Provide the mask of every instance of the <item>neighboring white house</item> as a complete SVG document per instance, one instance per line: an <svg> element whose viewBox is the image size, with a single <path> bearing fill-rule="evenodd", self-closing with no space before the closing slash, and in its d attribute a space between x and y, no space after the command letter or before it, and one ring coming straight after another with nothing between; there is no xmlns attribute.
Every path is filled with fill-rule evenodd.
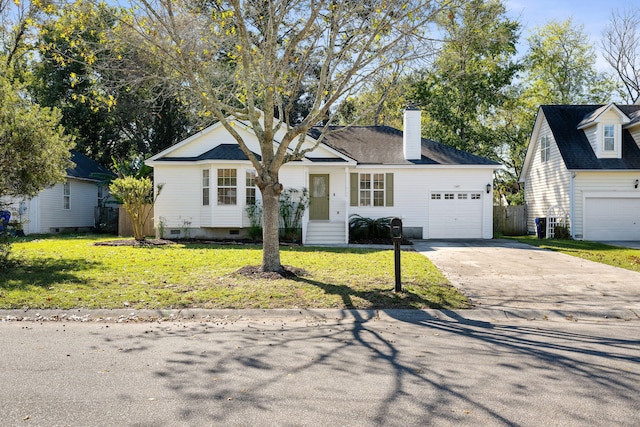
<svg viewBox="0 0 640 427"><path fill-rule="evenodd" d="M577 239L600 241L607 240L640 240L640 105L546 105L540 107L528 148L520 180L525 186L525 200L527 207L529 232L535 232L535 218L545 218L552 223L562 217L570 228L571 235Z"/></svg>
<svg viewBox="0 0 640 427"><path fill-rule="evenodd" d="M337 128L303 159L283 165L278 176L284 188L309 189L310 205L303 218L303 244L343 244L348 242L348 220L351 213L370 218L402 217L404 235L413 238L493 238L492 187L493 172L501 166L497 163L421 137L421 114L419 110L406 110L405 115L405 133L387 126L373 126ZM247 205L260 198L260 193L253 184L254 169L231 135L218 123L150 158L146 163L154 167L154 182L164 186L154 208L155 224L162 224L166 236L179 236L188 231L190 237L218 238L241 234L243 229L250 225L246 210ZM236 120L234 126L254 153L260 153L257 139L247 124ZM315 128L307 135L305 144L314 144L319 133Z"/></svg>
<svg viewBox="0 0 640 427"><path fill-rule="evenodd" d="M108 189L98 186L100 179L93 174L112 174L108 170L86 156L72 149L71 160L75 166L66 170L67 176L65 182L56 184L41 191L34 198L14 199L2 205L11 212L11 221L19 221L22 225L25 234L51 233L85 231L92 229L95 225L95 210L108 195Z"/></svg>

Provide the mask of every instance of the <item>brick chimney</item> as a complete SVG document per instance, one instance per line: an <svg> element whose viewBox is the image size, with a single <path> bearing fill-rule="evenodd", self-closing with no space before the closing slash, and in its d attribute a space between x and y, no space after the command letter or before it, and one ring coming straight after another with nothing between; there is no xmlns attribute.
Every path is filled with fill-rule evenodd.
<svg viewBox="0 0 640 427"><path fill-rule="evenodd" d="M409 106L404 110L403 133L403 146L404 158L407 160L419 160L421 157L421 110L414 106Z"/></svg>

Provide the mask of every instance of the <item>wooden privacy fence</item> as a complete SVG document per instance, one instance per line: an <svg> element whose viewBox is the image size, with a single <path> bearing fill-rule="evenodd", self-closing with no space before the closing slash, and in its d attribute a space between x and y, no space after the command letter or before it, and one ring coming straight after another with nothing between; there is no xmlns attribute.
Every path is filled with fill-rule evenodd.
<svg viewBox="0 0 640 427"><path fill-rule="evenodd" d="M526 205L517 205L515 206L494 206L493 213L494 233L500 233L506 236L512 236L527 235L527 228Z"/></svg>
<svg viewBox="0 0 640 427"><path fill-rule="evenodd" d="M134 236L133 226L130 218L123 206L119 206L118 234L118 235L123 237L128 236ZM148 204L145 208L145 214L148 213L149 214L149 218L146 223L143 232L146 237L155 238L155 232L153 216L153 206Z"/></svg>

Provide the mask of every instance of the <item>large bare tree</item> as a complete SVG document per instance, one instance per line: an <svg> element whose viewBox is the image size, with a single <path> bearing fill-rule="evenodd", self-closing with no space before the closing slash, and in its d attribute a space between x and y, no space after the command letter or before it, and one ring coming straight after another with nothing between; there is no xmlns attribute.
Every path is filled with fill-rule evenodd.
<svg viewBox="0 0 640 427"><path fill-rule="evenodd" d="M202 113L220 122L235 139L257 171L256 184L262 193L263 207L263 271L281 271L278 232L278 201L283 187L278 178L282 164L299 159L316 147L305 145L306 134L311 127L322 124L325 135L332 123L332 113L340 103L379 73L394 65L427 55L432 47L426 36L429 25L438 11L445 7L455 7L454 1L406 0L383 1L365 0L132 0L132 14L121 22L120 30L139 48L161 59L166 69L166 77L184 97L199 104ZM260 158L254 155L232 123L234 118L249 122L260 144ZM312 100L305 115L294 122L288 118L300 96Z"/></svg>
<svg viewBox="0 0 640 427"><path fill-rule="evenodd" d="M607 62L615 71L617 75L624 85L626 92L627 101L633 103L637 102L640 97L640 10L631 8L624 11L616 11L612 13L610 21L603 33L601 44L602 51Z"/></svg>

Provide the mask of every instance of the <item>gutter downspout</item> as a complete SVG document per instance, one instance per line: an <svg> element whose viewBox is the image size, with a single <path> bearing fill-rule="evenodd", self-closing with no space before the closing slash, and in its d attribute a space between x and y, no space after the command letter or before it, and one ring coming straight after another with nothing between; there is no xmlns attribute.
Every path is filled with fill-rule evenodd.
<svg viewBox="0 0 640 427"><path fill-rule="evenodd" d="M574 180L577 174L574 170L570 176L570 224L571 236L575 241L574 215L575 206L574 193Z"/></svg>

